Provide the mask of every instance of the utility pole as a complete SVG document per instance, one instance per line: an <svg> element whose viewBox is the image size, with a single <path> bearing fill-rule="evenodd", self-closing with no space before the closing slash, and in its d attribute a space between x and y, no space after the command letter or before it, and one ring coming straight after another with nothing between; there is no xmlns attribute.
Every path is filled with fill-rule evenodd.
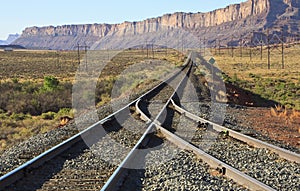
<svg viewBox="0 0 300 191"><path fill-rule="evenodd" d="M215 55L217 55L217 40L219 39L216 39L215 42Z"/></svg>
<svg viewBox="0 0 300 191"><path fill-rule="evenodd" d="M154 46L152 42L152 57L154 60Z"/></svg>
<svg viewBox="0 0 300 191"><path fill-rule="evenodd" d="M84 48L85 52L85 67L87 71L87 46L85 44Z"/></svg>
<svg viewBox="0 0 300 191"><path fill-rule="evenodd" d="M263 36L261 32L260 48L260 60L262 60L263 56Z"/></svg>
<svg viewBox="0 0 300 191"><path fill-rule="evenodd" d="M78 42L77 47L77 53L78 63L78 67L80 64L80 46Z"/></svg>
<svg viewBox="0 0 300 191"><path fill-rule="evenodd" d="M240 55L241 59L243 57L242 53L243 55L243 39L241 39L240 48Z"/></svg>
<svg viewBox="0 0 300 191"><path fill-rule="evenodd" d="M219 45L218 49L219 47L219 56L220 54L221 47L220 42L220 38L218 43Z"/></svg>
<svg viewBox="0 0 300 191"><path fill-rule="evenodd" d="M60 69L61 70L62 69L60 64L59 57L59 51L56 52L57 61L57 65Z"/></svg>
<svg viewBox="0 0 300 191"><path fill-rule="evenodd" d="M270 42L269 31L267 28L267 42L268 56L268 69L270 69L270 50L271 46L270 48Z"/></svg>
<svg viewBox="0 0 300 191"><path fill-rule="evenodd" d="M204 55L205 57L206 45L206 38L204 36Z"/></svg>
<svg viewBox="0 0 300 191"><path fill-rule="evenodd" d="M147 52L146 50L147 54L147 59L149 55L148 48L148 42L146 40L146 46Z"/></svg>
<svg viewBox="0 0 300 191"><path fill-rule="evenodd" d="M77 56L79 66L80 64L80 48L84 48L85 54L85 67L87 70L87 48L88 48L90 47L86 45L84 46L80 46L78 42L77 47Z"/></svg>
<svg viewBox="0 0 300 191"><path fill-rule="evenodd" d="M284 63L284 39L283 28L282 31L281 38L282 52L282 69L284 69L285 68Z"/></svg>
<svg viewBox="0 0 300 191"><path fill-rule="evenodd" d="M234 46L233 48L233 37L232 35L231 42L231 57L233 58L234 57L233 50Z"/></svg>

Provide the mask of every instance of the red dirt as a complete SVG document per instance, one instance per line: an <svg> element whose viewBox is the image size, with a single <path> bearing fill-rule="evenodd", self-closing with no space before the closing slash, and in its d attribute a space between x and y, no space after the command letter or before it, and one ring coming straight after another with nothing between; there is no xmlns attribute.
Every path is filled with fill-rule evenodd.
<svg viewBox="0 0 300 191"><path fill-rule="evenodd" d="M239 110L230 108L227 112L233 113L240 126L249 126L265 135L274 140L276 140L295 147L300 149L300 116L293 119L287 119L283 117L278 117L272 116L270 108L249 107L244 110ZM290 116L292 112L290 110L287 115Z"/></svg>
<svg viewBox="0 0 300 191"><path fill-rule="evenodd" d="M275 107L274 102L266 100L264 100L258 96L237 87L231 84L226 84L227 94L229 102L239 105L248 106L247 109L244 110L229 108L227 112L229 112L234 115L240 126L245 126L250 127L274 140L276 140L295 147L300 148L300 116L292 116L292 110L287 110L287 113L281 116L276 116L272 115L271 110L271 106Z"/></svg>

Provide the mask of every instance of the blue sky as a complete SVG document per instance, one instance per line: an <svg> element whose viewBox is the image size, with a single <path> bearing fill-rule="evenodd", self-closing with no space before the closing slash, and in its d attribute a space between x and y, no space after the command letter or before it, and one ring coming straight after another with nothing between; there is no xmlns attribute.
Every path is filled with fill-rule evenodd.
<svg viewBox="0 0 300 191"><path fill-rule="evenodd" d="M31 26L41 26L71 24L105 23L113 24L116 23L121 23L125 21L139 21L148 18L160 16L167 13L180 12L207 12L219 8L225 7L230 4L242 2L246 0L193 0L186 1L180 0L150 0L146 1L138 0L108 0L104 1L98 0L75 0L71 1L65 0L52 0L48 1L34 0L29 0L11 1L8 0L0 2L0 39L7 39L8 34L21 33L24 28Z"/></svg>

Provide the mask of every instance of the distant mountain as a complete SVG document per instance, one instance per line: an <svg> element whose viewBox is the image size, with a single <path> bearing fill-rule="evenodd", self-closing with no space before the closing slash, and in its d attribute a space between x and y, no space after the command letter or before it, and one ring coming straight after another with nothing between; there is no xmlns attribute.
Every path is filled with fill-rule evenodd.
<svg viewBox="0 0 300 191"><path fill-rule="evenodd" d="M17 34L10 34L6 40L0 40L0 45L8 45L12 43L14 41L20 37L20 35L16 33Z"/></svg>
<svg viewBox="0 0 300 191"><path fill-rule="evenodd" d="M7 39L6 41L9 45L10 44L20 37L22 35L15 33L17 34L10 34Z"/></svg>
<svg viewBox="0 0 300 191"><path fill-rule="evenodd" d="M299 35L300 27L300 16L299 14L300 4L299 0L250 0L238 4L232 5L206 13L180 13L166 14L160 17L147 19L143 21L135 22L126 22L119 24L94 24L72 25L37 27L30 27L25 29L22 34L14 43L21 45L27 48L66 49L75 49L77 44L89 46L92 49L121 48L128 47L133 47L144 44L152 44L165 45L169 47L199 47L201 39L208 46L213 46L220 41L223 46L232 45L236 45L241 38L245 37L250 33L254 35L253 31L263 31L266 35L266 30L270 34L279 33L282 29L285 36ZM260 38L267 39L265 36Z"/></svg>
<svg viewBox="0 0 300 191"><path fill-rule="evenodd" d="M4 40L0 40L0 45L7 45L6 41Z"/></svg>

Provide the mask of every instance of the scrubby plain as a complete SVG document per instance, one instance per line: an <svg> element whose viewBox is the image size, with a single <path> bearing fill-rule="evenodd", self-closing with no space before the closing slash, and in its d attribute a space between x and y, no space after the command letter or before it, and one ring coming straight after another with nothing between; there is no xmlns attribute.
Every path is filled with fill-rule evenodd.
<svg viewBox="0 0 300 191"><path fill-rule="evenodd" d="M42 133L59 127L60 123L60 117L65 116L73 117L74 113L72 109L72 88L75 81L75 75L78 69L79 63L77 51L65 51L24 50L9 52L0 51L0 135L0 152L5 149L36 134ZM183 55L173 50L157 50L153 52L144 50L128 50L122 51L113 57L109 51L105 50L109 61L99 76L95 92L92 96L95 100L95 105L98 107L111 101L111 93L114 82L120 78L123 71L131 65L148 60L163 60L175 66L181 65L185 59ZM135 79L130 87L125 87L121 90L127 93L130 89L133 94L151 87L155 84L153 80ZM89 54L84 51L79 51L80 63L83 64L90 62ZM147 72L146 76L155 73L155 71L140 71L140 77L143 72ZM138 74L133 74L132 77Z"/></svg>
<svg viewBox="0 0 300 191"><path fill-rule="evenodd" d="M261 96L266 99L275 101L279 104L289 108L300 110L300 48L298 44L294 46L289 46L284 48L284 68L282 68L282 58L281 47L275 48L270 51L270 69L268 69L267 52L266 47L263 47L263 53L261 57L260 47L254 48L237 48L232 51L231 49L222 49L219 53L219 50L211 50L221 70L225 73L224 77L225 81L231 82L239 87Z"/></svg>

